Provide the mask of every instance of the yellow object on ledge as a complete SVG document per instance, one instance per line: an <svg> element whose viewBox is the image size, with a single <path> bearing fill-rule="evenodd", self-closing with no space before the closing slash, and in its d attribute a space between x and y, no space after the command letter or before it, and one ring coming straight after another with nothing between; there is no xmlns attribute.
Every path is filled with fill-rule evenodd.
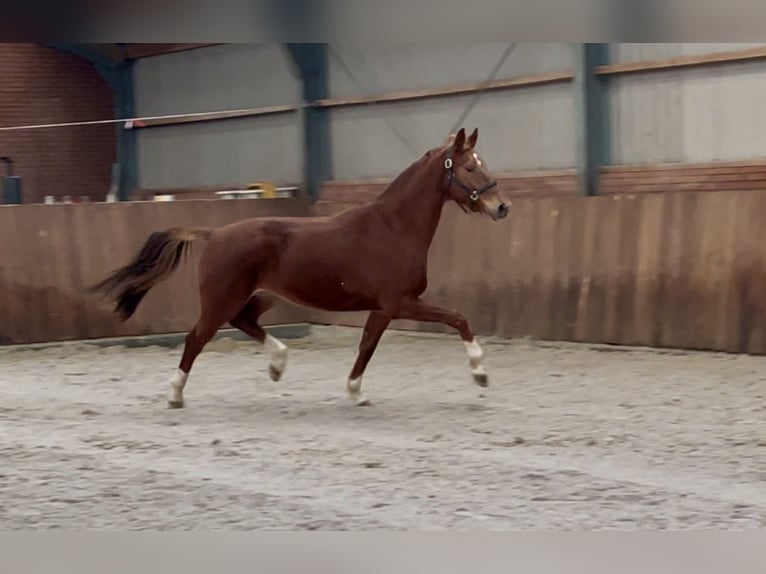
<svg viewBox="0 0 766 574"><path fill-rule="evenodd" d="M277 197L276 187L270 182L256 182L248 185L247 188L249 190L259 190L263 192L262 198L273 198Z"/></svg>

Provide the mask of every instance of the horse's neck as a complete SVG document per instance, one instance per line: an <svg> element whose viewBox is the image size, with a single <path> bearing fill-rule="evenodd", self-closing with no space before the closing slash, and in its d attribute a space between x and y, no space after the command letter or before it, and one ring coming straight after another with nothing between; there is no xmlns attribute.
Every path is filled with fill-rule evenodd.
<svg viewBox="0 0 766 574"><path fill-rule="evenodd" d="M428 169L418 171L402 181L395 180L389 188L378 197L377 208L395 233L412 237L426 248L430 245L439 223L443 206L445 201L443 192L440 188L440 174Z"/></svg>

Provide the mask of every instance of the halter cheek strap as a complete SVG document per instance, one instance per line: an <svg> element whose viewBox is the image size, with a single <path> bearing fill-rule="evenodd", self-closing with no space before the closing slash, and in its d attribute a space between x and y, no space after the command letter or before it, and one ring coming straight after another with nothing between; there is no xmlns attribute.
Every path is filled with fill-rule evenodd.
<svg viewBox="0 0 766 574"><path fill-rule="evenodd" d="M472 202L476 202L482 194L496 186L498 182L491 180L479 189L472 189L464 183L455 175L454 168L454 163L451 157L451 153L452 149L450 148L447 153L447 158L445 159L444 166L447 171L447 189L449 190L453 182L457 183L469 196Z"/></svg>

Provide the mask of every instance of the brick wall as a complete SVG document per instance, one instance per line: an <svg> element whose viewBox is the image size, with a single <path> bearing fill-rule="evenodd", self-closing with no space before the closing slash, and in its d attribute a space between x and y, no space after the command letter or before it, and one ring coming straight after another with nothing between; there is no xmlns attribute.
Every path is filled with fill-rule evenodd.
<svg viewBox="0 0 766 574"><path fill-rule="evenodd" d="M82 58L40 45L0 43L0 127L22 125L109 119L114 117L112 92L92 64ZM0 131L0 156L9 156L15 161L15 173L23 178L24 203L42 202L45 195L64 196L89 196L91 201L103 200L110 186L111 165L116 159L116 137L114 124L49 128L6 132Z"/></svg>

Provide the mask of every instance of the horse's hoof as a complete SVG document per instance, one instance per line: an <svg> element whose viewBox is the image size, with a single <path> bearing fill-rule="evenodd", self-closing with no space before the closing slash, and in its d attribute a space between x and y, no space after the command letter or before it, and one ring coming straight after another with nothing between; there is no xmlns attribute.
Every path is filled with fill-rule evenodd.
<svg viewBox="0 0 766 574"><path fill-rule="evenodd" d="M474 373L473 376L474 381L478 386L487 388L489 384L488 381L488 377L486 373Z"/></svg>
<svg viewBox="0 0 766 574"><path fill-rule="evenodd" d="M168 400L168 408L173 409L179 409L184 408L184 401L182 400Z"/></svg>
<svg viewBox="0 0 766 574"><path fill-rule="evenodd" d="M280 380L283 372L281 370L277 370L273 365L269 365L269 376L272 381L276 382Z"/></svg>
<svg viewBox="0 0 766 574"><path fill-rule="evenodd" d="M349 390L348 395L351 401L353 401L354 405L358 407L365 406L372 406L372 401L356 392Z"/></svg>

